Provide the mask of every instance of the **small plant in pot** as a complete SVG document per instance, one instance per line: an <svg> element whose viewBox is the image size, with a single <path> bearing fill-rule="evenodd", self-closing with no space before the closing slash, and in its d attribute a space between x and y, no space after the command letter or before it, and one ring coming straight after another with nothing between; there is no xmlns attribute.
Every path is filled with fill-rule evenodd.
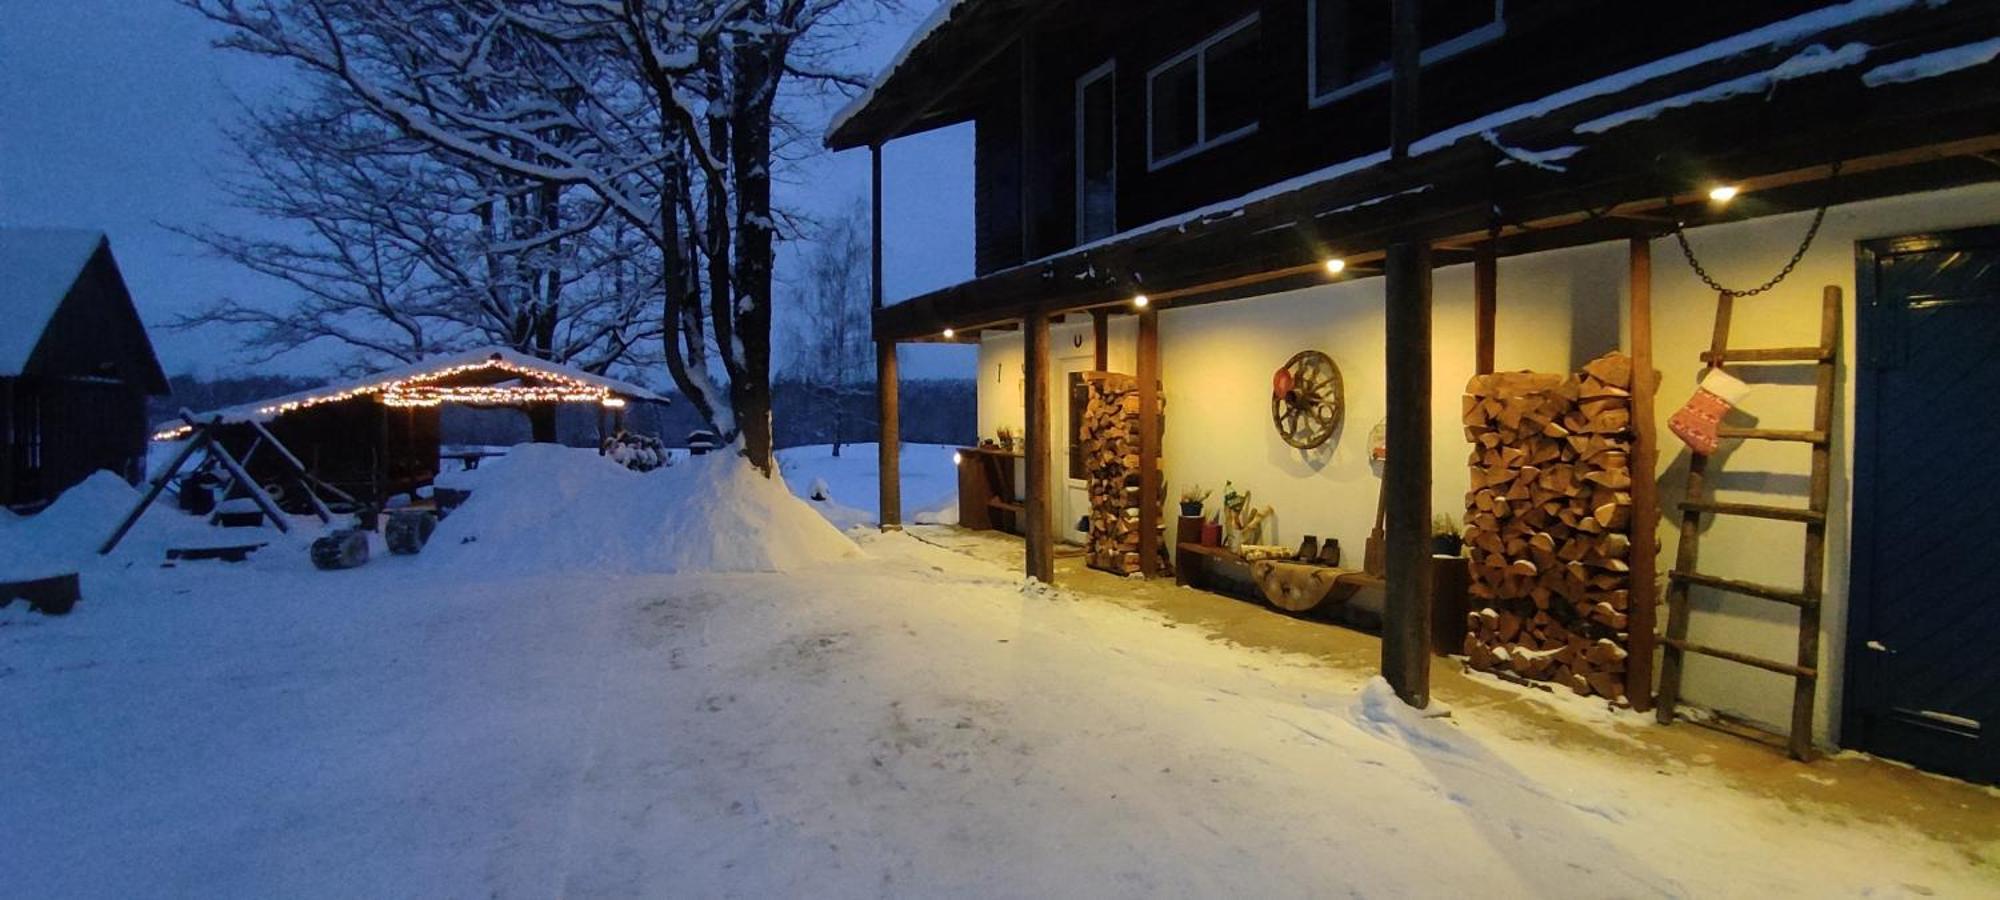
<svg viewBox="0 0 2000 900"><path fill-rule="evenodd" d="M1198 518L1202 516L1205 502L1212 492L1197 485L1192 485L1181 492L1179 501L1180 507L1180 512L1183 517Z"/></svg>
<svg viewBox="0 0 2000 900"><path fill-rule="evenodd" d="M1434 517L1432 524L1431 549L1433 555L1448 556L1459 556L1462 552L1462 541L1458 525L1450 514L1440 514Z"/></svg>

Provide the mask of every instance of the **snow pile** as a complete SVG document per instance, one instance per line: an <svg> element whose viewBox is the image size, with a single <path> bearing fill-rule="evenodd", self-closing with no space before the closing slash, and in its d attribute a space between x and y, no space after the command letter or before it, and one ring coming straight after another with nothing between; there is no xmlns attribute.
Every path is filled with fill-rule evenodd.
<svg viewBox="0 0 2000 900"><path fill-rule="evenodd" d="M535 573L584 570L615 573L752 572L795 571L860 553L853 543L788 492L781 478L766 479L739 457L725 452L694 458L684 464L645 473L633 472L591 450L538 444L521 446L462 478L473 496L439 526L422 557L428 564L473 570Z"/></svg>
<svg viewBox="0 0 2000 900"><path fill-rule="evenodd" d="M22 517L0 510L0 578L22 580L79 571L102 559L96 551L141 498L140 493L113 472L100 470L61 494L56 501L36 515ZM123 540L111 559L158 558L169 543L192 542L213 538L201 520L184 516L171 508L172 497L163 497Z"/></svg>

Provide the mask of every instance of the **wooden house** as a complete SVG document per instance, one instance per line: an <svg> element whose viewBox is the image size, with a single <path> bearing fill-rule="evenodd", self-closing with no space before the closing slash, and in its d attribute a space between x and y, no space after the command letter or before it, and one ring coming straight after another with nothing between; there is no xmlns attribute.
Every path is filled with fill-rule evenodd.
<svg viewBox="0 0 2000 900"><path fill-rule="evenodd" d="M218 425L217 435L235 457L249 457L248 472L262 484L287 484L280 456L252 453L260 438L256 423L285 445L313 476L364 503L378 502L431 484L440 469L440 410L445 404L523 408L561 404L587 404L620 421L628 402L667 403L667 399L641 386L497 347L436 356L412 364L288 395L192 415L193 422ZM186 436L193 428L186 420L171 423L153 436L168 441Z"/></svg>
<svg viewBox="0 0 2000 900"><path fill-rule="evenodd" d="M980 348L980 431L1025 430L1027 572L1044 580L1092 496L1060 463L1073 441L1068 386L1092 371L1124 371L1174 412L1138 455L1140 560L1171 539L1160 509L1164 484L1235 484L1274 504L1277 543L1310 534L1361 547L1386 506L1384 673L1408 701L1426 702L1432 513L1481 518L1499 501L1518 514L1539 500L1493 496L1487 478L1523 471L1510 457L1471 478L1495 432L1481 412L1492 371L1575 372L1607 350L1630 355L1629 404L1607 496L1631 549L1616 592L1578 582L1616 602L1619 678L1573 683L1672 720L1678 702L1710 708L1786 735L1794 755L1839 744L1990 782L2000 768L2000 605L1972 547L1991 517L1977 458L2000 438L2000 3L1800 0L1679 7L1565 0L1220 0L946 0L863 95L834 118L826 143L874 154L885 525L896 525L895 345L920 341L973 342ZM972 126L975 278L890 304L879 293L881 147L907 134ZM1324 352L1344 377L1344 405L1326 441L1303 449L1287 439L1271 372L1305 350ZM1666 426L1712 365L1749 380L1753 390L1720 427L1725 446L1711 458L1685 447ZM1525 539L1471 552L1468 564L1546 588L1550 571Z"/></svg>
<svg viewBox="0 0 2000 900"><path fill-rule="evenodd" d="M0 507L35 510L98 469L110 470L136 483L144 474L147 428L146 397L168 393L168 384L103 232L85 230L0 228L0 383Z"/></svg>

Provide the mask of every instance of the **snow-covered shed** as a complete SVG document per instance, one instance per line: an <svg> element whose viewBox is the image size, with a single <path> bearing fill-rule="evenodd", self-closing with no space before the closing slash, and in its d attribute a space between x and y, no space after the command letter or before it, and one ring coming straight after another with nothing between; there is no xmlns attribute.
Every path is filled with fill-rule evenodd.
<svg viewBox="0 0 2000 900"><path fill-rule="evenodd" d="M429 485L439 470L440 409L444 404L546 410L563 403L589 404L620 420L629 402L667 404L667 398L641 386L496 346L430 357L415 363L287 395L192 415L193 422L218 425L217 437L241 459L260 438L258 424L283 443L315 477L366 503ZM266 483L282 480L276 454L252 454L248 466L253 476ZM187 435L193 427L183 419L166 426L153 437L167 441Z"/></svg>
<svg viewBox="0 0 2000 900"><path fill-rule="evenodd" d="M146 397L168 393L167 381L104 234L94 230L0 228L0 371L0 506L36 509L98 469L108 469L134 481L142 476L147 434Z"/></svg>

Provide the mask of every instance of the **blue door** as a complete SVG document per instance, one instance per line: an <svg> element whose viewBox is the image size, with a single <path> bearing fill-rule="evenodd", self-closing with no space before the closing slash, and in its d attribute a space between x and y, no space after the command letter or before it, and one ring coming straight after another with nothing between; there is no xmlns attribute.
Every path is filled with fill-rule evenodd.
<svg viewBox="0 0 2000 900"><path fill-rule="evenodd" d="M1992 475L2000 450L2000 226L1864 243L1860 248L1854 541L1843 744L1936 772L1988 783L2000 782L2000 576L2000 490Z"/></svg>

